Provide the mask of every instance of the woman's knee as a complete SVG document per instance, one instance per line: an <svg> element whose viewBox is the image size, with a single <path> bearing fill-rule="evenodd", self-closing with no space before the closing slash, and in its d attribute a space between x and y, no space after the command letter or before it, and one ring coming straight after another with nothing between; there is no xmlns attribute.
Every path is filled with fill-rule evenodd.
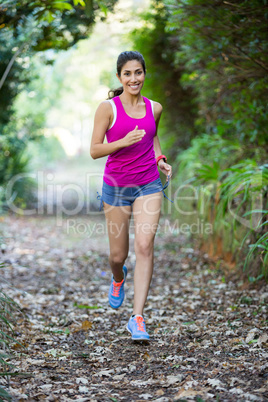
<svg viewBox="0 0 268 402"><path fill-rule="evenodd" d="M110 262L113 264L123 264L125 261L129 253L121 250L116 250L118 251L111 251L110 254Z"/></svg>
<svg viewBox="0 0 268 402"><path fill-rule="evenodd" d="M135 250L136 254L138 254L144 257L151 257L151 256L153 252L153 240L140 239L136 239L138 240L135 240Z"/></svg>

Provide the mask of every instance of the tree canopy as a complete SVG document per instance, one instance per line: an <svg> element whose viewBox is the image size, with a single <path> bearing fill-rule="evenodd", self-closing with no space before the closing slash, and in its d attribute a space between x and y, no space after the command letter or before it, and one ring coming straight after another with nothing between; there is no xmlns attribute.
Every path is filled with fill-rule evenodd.
<svg viewBox="0 0 268 402"><path fill-rule="evenodd" d="M87 0L62 1L52 0L45 1L39 0L30 2L24 0L20 1L10 0L6 0L0 7L0 51L1 55L0 64L0 88L1 92L0 103L0 130L10 119L12 112L11 106L14 98L21 89L23 83L29 82L30 70L31 66L30 59L33 54L37 52L49 50L66 50L82 39L87 38L95 21L96 15L100 15L100 18L104 18L107 14L108 10L112 10L116 0L97 1ZM49 53L46 62L49 63L54 59Z"/></svg>

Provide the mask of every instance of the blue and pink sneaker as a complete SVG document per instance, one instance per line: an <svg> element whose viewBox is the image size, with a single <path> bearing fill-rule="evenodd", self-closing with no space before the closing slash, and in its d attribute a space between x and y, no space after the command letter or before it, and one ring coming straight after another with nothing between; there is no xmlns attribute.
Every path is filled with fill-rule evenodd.
<svg viewBox="0 0 268 402"><path fill-rule="evenodd" d="M109 298L109 303L111 307L115 309L119 308L122 304L124 299L125 294L124 291L124 286L127 274L127 267L123 265L123 270L124 276L123 280L120 282L115 282L113 276L112 277L108 298Z"/></svg>
<svg viewBox="0 0 268 402"><path fill-rule="evenodd" d="M150 339L149 335L146 331L146 328L144 320L142 316L140 315L133 315L135 316L131 316L129 320L127 325L127 329L132 335L132 340L139 341L147 341Z"/></svg>

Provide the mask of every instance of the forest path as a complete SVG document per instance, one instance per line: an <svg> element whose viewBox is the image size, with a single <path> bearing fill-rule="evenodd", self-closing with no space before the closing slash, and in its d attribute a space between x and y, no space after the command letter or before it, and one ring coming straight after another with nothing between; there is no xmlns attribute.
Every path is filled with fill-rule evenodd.
<svg viewBox="0 0 268 402"><path fill-rule="evenodd" d="M133 274L135 259L132 242L127 263L129 273L126 284L126 298L121 308L115 311L109 307L107 297L111 276L108 264L108 244L104 216L64 218L58 226L55 217L23 217L7 216L1 218L1 227L4 232L6 248L1 256L6 265L0 270L5 280L4 290L20 304L25 315L18 318L16 326L16 338L26 349L17 344L13 346L15 357L12 362L18 371L29 373L11 378L9 390L15 401L145 401L264 401L268 399L267 386L268 375L267 370L267 305L268 289L266 285L259 289L226 280L222 271L171 225L165 218L161 219L155 245L155 270L144 315L151 340L150 344L134 344L125 328L132 310L133 290Z"/></svg>

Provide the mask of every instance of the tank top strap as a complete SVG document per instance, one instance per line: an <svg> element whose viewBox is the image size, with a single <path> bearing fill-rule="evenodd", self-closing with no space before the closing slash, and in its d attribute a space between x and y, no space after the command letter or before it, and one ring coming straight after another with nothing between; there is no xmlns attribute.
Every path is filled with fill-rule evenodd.
<svg viewBox="0 0 268 402"><path fill-rule="evenodd" d="M151 101L147 98L143 96L144 101L146 106L146 117L152 117L154 118L153 110L153 106L152 101Z"/></svg>
<svg viewBox="0 0 268 402"><path fill-rule="evenodd" d="M116 107L117 111L117 115L119 115L121 117L124 112L124 109L121 101L119 97L120 96L115 96L117 97L112 98Z"/></svg>

